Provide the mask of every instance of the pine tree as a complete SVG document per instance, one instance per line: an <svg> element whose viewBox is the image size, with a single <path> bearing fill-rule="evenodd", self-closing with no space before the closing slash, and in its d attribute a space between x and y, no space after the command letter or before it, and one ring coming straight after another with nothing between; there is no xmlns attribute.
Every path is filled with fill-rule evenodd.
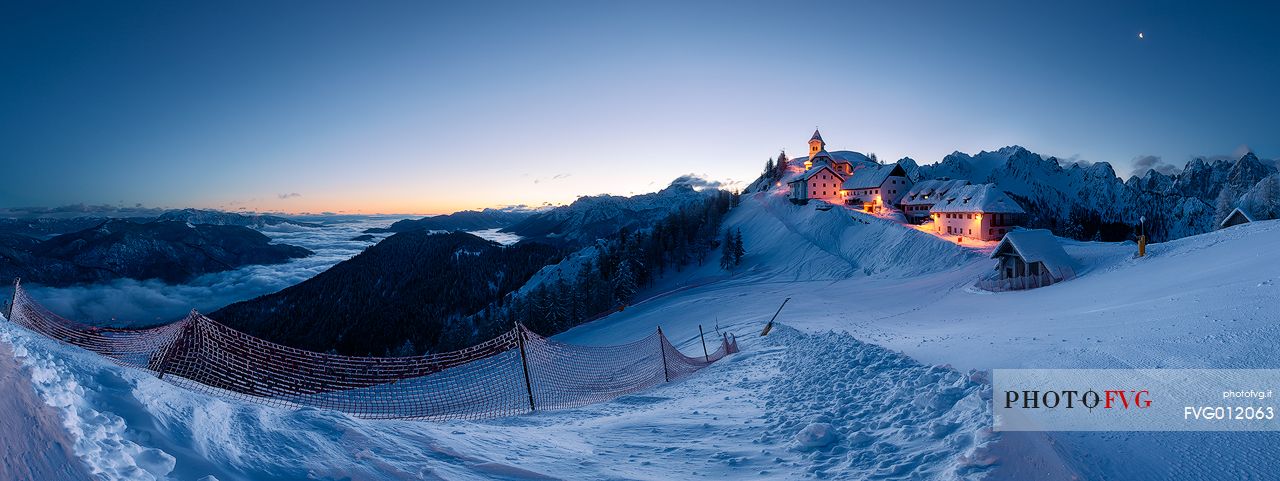
<svg viewBox="0 0 1280 481"><path fill-rule="evenodd" d="M733 235L732 249L733 265L740 265L745 254L745 249L741 229L739 228L734 236Z"/></svg>
<svg viewBox="0 0 1280 481"><path fill-rule="evenodd" d="M741 198L740 200L741 195L740 191L736 190L732 193L731 202L731 207L736 207L740 204Z"/></svg>
<svg viewBox="0 0 1280 481"><path fill-rule="evenodd" d="M631 261L625 260L620 263L613 279L613 284L614 302L618 305L624 305L628 304L632 301L637 290L637 286L635 274L631 266Z"/></svg>
<svg viewBox="0 0 1280 481"><path fill-rule="evenodd" d="M765 167L764 174L767 178L771 178L775 174L776 168L774 162L774 158L770 157L767 162Z"/></svg>
<svg viewBox="0 0 1280 481"><path fill-rule="evenodd" d="M734 260L735 246L736 248L735 237L731 231L727 231L722 246L722 255L720 259L720 265L722 269L727 270L731 269L735 264Z"/></svg>

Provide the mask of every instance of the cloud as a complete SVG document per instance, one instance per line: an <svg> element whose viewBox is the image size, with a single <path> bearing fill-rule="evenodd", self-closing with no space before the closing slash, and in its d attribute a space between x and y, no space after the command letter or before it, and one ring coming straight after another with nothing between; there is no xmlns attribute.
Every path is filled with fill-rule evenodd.
<svg viewBox="0 0 1280 481"><path fill-rule="evenodd" d="M294 192L290 193L286 193L278 194L278 198L281 199L285 199L296 198L301 197L301 194Z"/></svg>
<svg viewBox="0 0 1280 481"><path fill-rule="evenodd" d="M1235 149L1231 154L1234 159L1239 159L1249 153L1253 152L1251 148L1248 145L1242 144Z"/></svg>
<svg viewBox="0 0 1280 481"><path fill-rule="evenodd" d="M710 188L717 189L723 186L723 182L708 179L705 175L690 173L678 177L670 183L671 186L685 185L698 190Z"/></svg>
<svg viewBox="0 0 1280 481"><path fill-rule="evenodd" d="M533 182L535 184L552 181L561 180L571 177L572 174L568 173L559 173L547 178L535 178Z"/></svg>
<svg viewBox="0 0 1280 481"><path fill-rule="evenodd" d="M207 313L232 303L275 292L308 279L336 264L361 252L369 244L350 240L368 227L384 227L390 222L385 218L359 218L340 220L328 220L324 228L295 228L287 226L262 230L275 242L302 246L314 251L315 255L281 264L245 266L234 270L203 275L185 284L172 285L156 280L141 281L129 279L120 279L109 283L61 288L26 285L33 297L58 314L73 319L103 325L145 325L169 322L182 318L193 308Z"/></svg>
<svg viewBox="0 0 1280 481"><path fill-rule="evenodd" d="M1066 158L1059 157L1055 157L1060 166L1064 168L1068 168L1074 166L1078 166L1082 168L1086 168L1090 166L1094 163L1093 161L1085 160L1081 158L1080 154L1074 154Z"/></svg>
<svg viewBox="0 0 1280 481"><path fill-rule="evenodd" d="M1160 156L1152 155L1142 155L1134 158L1132 162L1134 167L1133 171L1133 175L1141 177L1145 175L1149 170L1154 170L1159 173L1166 175L1174 175L1180 172L1181 168L1171 163L1165 162Z"/></svg>
<svg viewBox="0 0 1280 481"><path fill-rule="evenodd" d="M544 211L550 209L552 204L544 202L542 205L536 206L530 206L526 204L519 204L509 205L493 208L496 210L515 213L531 213Z"/></svg>

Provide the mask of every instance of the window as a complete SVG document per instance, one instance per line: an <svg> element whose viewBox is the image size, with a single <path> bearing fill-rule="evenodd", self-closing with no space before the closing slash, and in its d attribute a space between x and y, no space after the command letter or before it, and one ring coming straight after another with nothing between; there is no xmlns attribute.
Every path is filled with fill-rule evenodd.
<svg viewBox="0 0 1280 481"><path fill-rule="evenodd" d="M972 229L968 229L968 234L971 235L972 235Z"/></svg>

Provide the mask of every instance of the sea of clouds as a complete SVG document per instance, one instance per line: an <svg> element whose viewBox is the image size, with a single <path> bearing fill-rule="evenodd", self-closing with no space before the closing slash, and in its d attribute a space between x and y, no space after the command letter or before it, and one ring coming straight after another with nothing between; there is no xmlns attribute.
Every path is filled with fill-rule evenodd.
<svg viewBox="0 0 1280 481"><path fill-rule="evenodd" d="M24 286L32 296L55 313L72 319L97 325L136 326L171 322L184 316L193 309L203 312L211 312L226 305L277 291L312 277L337 263L350 258L387 235L376 235L373 241L351 240L369 227L384 227L399 219L382 217L343 217L323 220L306 219L310 222L322 222L324 227L305 227L286 225L263 230L274 242L301 246L316 252L311 256L276 265L255 265L224 272L204 275L184 284L169 284L156 280L143 281L123 279L103 284L57 288L29 285Z"/></svg>

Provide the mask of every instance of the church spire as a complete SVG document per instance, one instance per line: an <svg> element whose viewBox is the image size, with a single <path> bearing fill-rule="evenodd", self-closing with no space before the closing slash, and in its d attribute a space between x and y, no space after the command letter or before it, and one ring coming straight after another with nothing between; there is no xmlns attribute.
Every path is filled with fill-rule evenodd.
<svg viewBox="0 0 1280 481"><path fill-rule="evenodd" d="M809 142L809 158L810 162L817 153L825 150L825 143L816 127L815 131Z"/></svg>

